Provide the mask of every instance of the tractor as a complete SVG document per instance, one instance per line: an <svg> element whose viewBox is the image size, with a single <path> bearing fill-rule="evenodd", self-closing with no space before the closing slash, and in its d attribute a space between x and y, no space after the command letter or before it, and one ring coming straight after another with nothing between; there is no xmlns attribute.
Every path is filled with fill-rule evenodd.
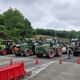
<svg viewBox="0 0 80 80"><path fill-rule="evenodd" d="M1 42L0 49L0 54L4 55L8 54L12 54L12 50L11 52L12 48L11 48L14 41L12 40L4 40Z"/></svg>
<svg viewBox="0 0 80 80"><path fill-rule="evenodd" d="M80 56L80 43L78 39L71 39L70 42L70 47L74 56Z"/></svg>
<svg viewBox="0 0 80 80"><path fill-rule="evenodd" d="M76 43L74 48L73 49L73 55L76 56L80 56L80 43Z"/></svg>
<svg viewBox="0 0 80 80"><path fill-rule="evenodd" d="M53 58L54 56L58 56L62 55L62 48L60 47L57 48L56 46L55 48L52 42L48 43L47 43L39 45L36 47L36 54L38 57L42 57L45 56L49 58Z"/></svg>
<svg viewBox="0 0 80 80"><path fill-rule="evenodd" d="M18 44L17 44L13 47L12 52L17 56L28 56L36 54L35 53L35 45L31 42L33 41L29 41L24 43Z"/></svg>
<svg viewBox="0 0 80 80"><path fill-rule="evenodd" d="M0 54L2 55L6 55L7 54L6 47L6 46L1 44L0 47Z"/></svg>
<svg viewBox="0 0 80 80"><path fill-rule="evenodd" d="M14 43L14 41L12 40L4 40L3 43L6 47L7 54L12 54L12 47Z"/></svg>

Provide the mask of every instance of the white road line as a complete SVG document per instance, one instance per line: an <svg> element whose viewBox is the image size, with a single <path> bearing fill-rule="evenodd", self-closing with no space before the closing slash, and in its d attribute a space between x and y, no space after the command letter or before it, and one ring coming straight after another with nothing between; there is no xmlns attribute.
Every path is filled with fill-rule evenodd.
<svg viewBox="0 0 80 80"><path fill-rule="evenodd" d="M48 63L41 65L40 65L36 67L30 68L25 70L26 72L31 71L32 71L32 75L31 76L27 78L27 80L33 77L42 71L46 68L53 63L57 62L59 59L58 59L54 61L51 61ZM64 57L61 59L63 59L68 57ZM39 69L39 67L40 67L40 68ZM38 69L37 70L37 68L38 68Z"/></svg>

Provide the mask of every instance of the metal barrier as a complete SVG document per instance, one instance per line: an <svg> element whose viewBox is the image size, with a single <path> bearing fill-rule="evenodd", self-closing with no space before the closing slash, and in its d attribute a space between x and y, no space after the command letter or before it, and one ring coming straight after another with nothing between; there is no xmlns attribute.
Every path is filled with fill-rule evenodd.
<svg viewBox="0 0 80 80"><path fill-rule="evenodd" d="M15 80L16 78L24 76L25 73L24 68L24 63L20 62L22 63L16 63L12 65L7 66L0 68L0 80L13 80L11 79Z"/></svg>

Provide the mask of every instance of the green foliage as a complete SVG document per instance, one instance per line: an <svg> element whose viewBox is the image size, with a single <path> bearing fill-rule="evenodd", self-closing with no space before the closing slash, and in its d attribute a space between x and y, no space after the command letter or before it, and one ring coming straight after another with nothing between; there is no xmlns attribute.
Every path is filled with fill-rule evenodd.
<svg viewBox="0 0 80 80"><path fill-rule="evenodd" d="M3 17L0 13L0 25L3 25L4 21L3 23Z"/></svg>
<svg viewBox="0 0 80 80"><path fill-rule="evenodd" d="M24 23L24 16L20 13L21 12L16 9L9 8L9 10L3 13L4 25L6 25L9 30L13 28L13 29L16 28L23 28L25 24Z"/></svg>
<svg viewBox="0 0 80 80"><path fill-rule="evenodd" d="M21 36L27 37L29 34L29 38L32 34L32 30L31 23L26 19L24 17L20 12L19 10L15 9L9 8L7 11L2 14L0 14L0 34L2 34L2 36L0 36L0 38L5 39L12 39L16 40L20 39L20 35ZM24 35L21 35L22 34Z"/></svg>
<svg viewBox="0 0 80 80"><path fill-rule="evenodd" d="M22 35L20 36L32 37L33 29L30 22L26 19L25 20L25 26L23 30L20 34Z"/></svg>
<svg viewBox="0 0 80 80"><path fill-rule="evenodd" d="M73 30L71 31L57 31L56 29L56 36L58 37L70 39L73 38L78 38L80 41L80 31L77 32ZM46 35L55 36L55 30L45 29L36 29L35 32L36 34L41 35Z"/></svg>

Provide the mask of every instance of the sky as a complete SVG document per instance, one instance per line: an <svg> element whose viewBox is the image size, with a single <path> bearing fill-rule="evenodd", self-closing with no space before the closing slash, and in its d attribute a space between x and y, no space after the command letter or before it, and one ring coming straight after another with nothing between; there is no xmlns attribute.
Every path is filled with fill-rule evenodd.
<svg viewBox="0 0 80 80"><path fill-rule="evenodd" d="M0 13L2 13L7 10L10 8L8 7L16 8L21 11L21 12L25 17L26 18L31 22L32 26L35 30L37 28L49 29L64 30L69 30L67 31L73 30L80 31L80 0L0 0Z"/></svg>

